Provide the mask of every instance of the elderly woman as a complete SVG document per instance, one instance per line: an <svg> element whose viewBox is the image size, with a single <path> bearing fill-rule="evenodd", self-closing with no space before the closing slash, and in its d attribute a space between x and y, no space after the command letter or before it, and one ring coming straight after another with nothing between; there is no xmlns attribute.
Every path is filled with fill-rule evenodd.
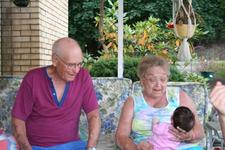
<svg viewBox="0 0 225 150"><path fill-rule="evenodd" d="M201 124L197 114L195 105L189 96L178 88L167 87L168 78L169 74L169 65L167 61L163 58L158 56L145 56L139 64L138 69L138 74L142 88L142 91L132 95L133 96L128 97L123 107L120 118L116 134L116 141L119 147L123 150L149 150L153 149L153 146L147 142L148 138L152 135L151 127L152 123L152 119L156 117L162 122L166 122L170 123L173 112L177 107L181 106L185 106L189 108L194 114L195 118L195 123L194 127L191 131L187 132L179 128L176 129L172 127L168 130L175 138L170 140L182 141L191 142L199 140L204 137L204 130Z"/></svg>

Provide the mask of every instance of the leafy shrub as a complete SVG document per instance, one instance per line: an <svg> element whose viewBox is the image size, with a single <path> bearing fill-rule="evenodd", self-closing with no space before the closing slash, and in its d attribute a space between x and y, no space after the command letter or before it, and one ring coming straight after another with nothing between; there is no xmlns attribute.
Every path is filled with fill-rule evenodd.
<svg viewBox="0 0 225 150"><path fill-rule="evenodd" d="M106 59L108 60L103 59L99 59L98 61L93 64L90 70L90 74L94 77L116 77L117 75L117 63L118 59L116 58L112 58L110 59ZM124 77L127 78L132 79L132 81L136 81L138 80L137 73L137 67L138 63L140 60L140 58L136 58L126 57L124 60Z"/></svg>
<svg viewBox="0 0 225 150"><path fill-rule="evenodd" d="M183 75L175 65L171 65L170 68L170 72L169 81L173 81L182 82L184 81L184 73Z"/></svg>
<svg viewBox="0 0 225 150"><path fill-rule="evenodd" d="M94 77L116 77L117 75L117 60L118 59L114 58L109 60L99 59L96 63L95 62L92 66L90 70L90 74Z"/></svg>
<svg viewBox="0 0 225 150"><path fill-rule="evenodd" d="M196 40L201 43L204 41L204 42L211 41L222 38L225 39L225 27L221 24L225 24L225 1L223 0L198 0L196 1L192 1L193 7L196 14L197 22L199 25L198 29L199 28L203 30L203 31L207 31L209 32L206 36L201 36ZM172 18L172 1L159 0L155 1L139 0L131 0L129 1L124 1L124 9L127 14L127 21L128 25L130 25L134 24L138 21L148 20L147 19L150 13L153 17L157 18L160 18L160 27L164 27L165 21L167 22L171 21ZM193 41L195 42L196 38Z"/></svg>
<svg viewBox="0 0 225 150"><path fill-rule="evenodd" d="M161 19L150 16L141 21L137 21L132 24L126 23L129 19L129 13L124 13L124 39L124 43L123 47L124 55L134 57L132 56L138 57L143 56L147 54L154 55L160 55L166 57L174 63L178 60L177 59L178 46L180 46L181 42L174 34L173 30L166 28L167 23L164 19L164 23L162 23ZM117 32L118 28L117 26L118 22L118 15L116 10L118 6L118 1L110 2L110 6L106 8L105 15L103 23L104 49L101 53L103 57L116 57L118 52L118 36ZM196 29L196 33L192 39L192 41L196 41L199 42L198 39L208 33L203 31L199 26ZM99 21L99 17L94 18L98 25ZM110 1L112 0L107 0Z"/></svg>
<svg viewBox="0 0 225 150"><path fill-rule="evenodd" d="M110 59L100 59L93 64L90 68L90 74L94 77L116 77L117 75L117 58L112 58ZM171 65L170 68L170 72L169 81L184 82L199 82L205 84L206 84L207 80L201 76L195 73L186 72L182 72L175 66L177 65ZM131 79L133 81L138 81L139 79L137 75L137 67L139 62L141 58L135 57L125 57L124 62L124 77L127 78Z"/></svg>
<svg viewBox="0 0 225 150"><path fill-rule="evenodd" d="M99 10L99 0L83 0L81 1L69 0L69 36L74 38L78 40L82 47L82 49L86 48L90 50L88 52L98 51L99 47L98 38L99 36L97 27L95 23L95 17L98 16ZM209 33L204 36L199 36L197 39L195 35L199 33L196 30L194 37L190 40L193 42L197 42L202 43L204 39L205 42L220 39L222 40L225 39L225 26L222 25L225 23L225 0L198 0L193 2L193 7L196 13L197 22L200 26L198 28L202 30L203 32L208 31ZM151 14L154 18L160 18L159 24L160 28L165 28L165 23L171 21L172 17L172 1L159 0L155 1L143 0L130 0L128 1L124 1L125 21L126 25L131 26L135 24L140 21L144 21L148 19ZM105 0L105 5L106 17L108 12L112 11L113 9L110 10L110 1L113 3L119 0Z"/></svg>

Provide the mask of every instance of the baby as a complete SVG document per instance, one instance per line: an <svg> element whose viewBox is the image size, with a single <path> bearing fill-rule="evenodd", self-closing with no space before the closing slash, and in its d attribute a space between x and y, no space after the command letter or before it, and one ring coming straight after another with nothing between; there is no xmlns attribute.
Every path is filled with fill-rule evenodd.
<svg viewBox="0 0 225 150"><path fill-rule="evenodd" d="M170 133L168 132L171 125L175 128L179 127L187 132L188 132L194 127L195 121L194 115L190 109L186 107L182 106L181 106L177 108L176 109L171 118L171 123L163 122L158 122L160 121L156 118L153 119L152 124L152 130L153 134L152 137L150 137L148 142L154 146L154 150L174 150L178 149L178 148L181 143L181 142L174 140L175 137ZM194 149L198 150L195 148L194 148Z"/></svg>

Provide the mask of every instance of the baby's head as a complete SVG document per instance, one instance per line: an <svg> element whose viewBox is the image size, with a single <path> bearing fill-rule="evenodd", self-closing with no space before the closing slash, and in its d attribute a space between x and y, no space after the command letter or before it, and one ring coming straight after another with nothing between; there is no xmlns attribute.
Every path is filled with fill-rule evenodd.
<svg viewBox="0 0 225 150"><path fill-rule="evenodd" d="M178 127L186 131L187 132L191 130L194 126L195 122L195 118L193 113L192 112L188 107L181 106L177 108L176 108L174 112L172 117L172 121L174 128L177 128Z"/></svg>

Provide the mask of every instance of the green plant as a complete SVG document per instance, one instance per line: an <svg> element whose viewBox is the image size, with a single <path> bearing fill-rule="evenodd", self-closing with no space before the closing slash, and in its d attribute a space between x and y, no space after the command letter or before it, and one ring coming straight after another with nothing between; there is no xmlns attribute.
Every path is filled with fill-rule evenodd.
<svg viewBox="0 0 225 150"><path fill-rule="evenodd" d="M98 47L98 39L99 35L98 30L95 25L95 16L97 16L99 10L98 6L99 2L99 0L85 0L79 1L73 0L69 0L69 37L71 37L77 40L81 46L82 50L86 50L89 49L88 53L89 51L90 53L90 49L92 49L92 53L94 48Z"/></svg>
<svg viewBox="0 0 225 150"><path fill-rule="evenodd" d="M142 56L147 54L156 55L160 55L168 58L174 62L176 57L176 50L175 52L176 44L176 38L171 30L169 30L165 28L160 28L158 24L159 20L159 19L153 17L149 17L148 20L144 21L140 21L131 26L125 24L124 27L124 45L123 52L124 50L124 55L129 56L138 56L136 57ZM118 43L117 38L117 18L113 17L113 15L105 15L111 17L106 17L104 20L104 27L103 31L104 39L104 43L105 47L106 47L102 53L102 57L107 58L112 57L116 57L117 55L117 47ZM99 20L97 16L96 20L98 25Z"/></svg>
<svg viewBox="0 0 225 150"><path fill-rule="evenodd" d="M209 79L205 78L202 76L196 73L190 72L184 72L184 81L187 82L197 82L201 83L205 85L207 85L207 83Z"/></svg>
<svg viewBox="0 0 225 150"><path fill-rule="evenodd" d="M94 77L116 77L117 75L117 58L105 59L101 58L93 64L92 63L92 67L90 67L90 74ZM207 80L200 75L195 73L185 72L179 70L176 65L171 65L170 68L170 72L169 81L184 82L199 82L205 84L206 84ZM137 68L138 64L140 61L141 57L125 57L124 62L124 77L127 78L131 79L133 81L138 81L139 79L137 75Z"/></svg>
<svg viewBox="0 0 225 150"><path fill-rule="evenodd" d="M117 63L118 59L117 58L105 59L101 58L93 64L90 70L90 74L94 77L116 77L117 75ZM125 57L124 62L124 77L127 78L131 79L132 81L136 81L138 80L137 73L137 67L138 63L140 60L140 58Z"/></svg>
<svg viewBox="0 0 225 150"><path fill-rule="evenodd" d="M86 53L83 54L83 59L84 67L88 69L89 71L91 68L93 63L94 64L97 60L97 58L95 58L91 55L93 54L90 54L86 52Z"/></svg>
<svg viewBox="0 0 225 150"><path fill-rule="evenodd" d="M115 58L113 58L108 60L100 59L93 64L90 70L90 74L94 77L108 77L117 76L117 59Z"/></svg>
<svg viewBox="0 0 225 150"><path fill-rule="evenodd" d="M88 53L89 52L97 53L97 50L101 49L100 44L98 41L99 36L98 29L95 24L95 17L98 16L99 10L99 0L83 0L81 1L69 0L69 36L78 40L83 50L84 49L88 49ZM197 24L199 24L195 32L194 36L189 40L193 42L193 46L197 43L201 43L210 41L223 40L225 39L225 26L222 25L225 23L225 0L199 0L197 1L193 1L193 7L195 11L197 20ZM131 0L127 1L124 1L125 21L125 25L132 27L136 22L148 20L150 14L155 18L160 18L158 24L160 28L165 28L165 22L171 22L172 18L172 2L163 0L152 1L142 0ZM115 14L110 16L116 19L116 15L117 9L111 9L113 4L117 2L117 0L111 0L110 4L109 0L105 0L105 15L110 14ZM204 33L204 36L199 36L198 29ZM129 43L133 41L129 41Z"/></svg>
<svg viewBox="0 0 225 150"><path fill-rule="evenodd" d="M173 81L182 82L184 81L184 74L178 69L176 65L171 65L170 68L170 72L169 81Z"/></svg>
<svg viewBox="0 0 225 150"><path fill-rule="evenodd" d="M183 71L178 69L177 66L178 65L171 65L170 68L170 74L171 72L169 79L169 81L185 82L197 82L201 83L205 85L207 85L208 79L207 79L203 77L199 74L192 72Z"/></svg>
<svg viewBox="0 0 225 150"><path fill-rule="evenodd" d="M147 55L145 54L156 55L160 55L167 58L174 63L177 61L177 47L180 46L180 41L174 34L173 30L166 28L167 21L164 22L164 26L162 26L161 20L152 16L148 17L145 21L138 21L131 25L127 24L126 22L128 19L127 13L124 13L125 17L124 26L124 44L123 51L125 56L137 57ZM118 23L116 10L118 6L118 1L111 2L111 0L108 1L110 5L105 10L105 17L103 21L103 46L104 50L102 52L102 57L107 58L113 57L117 57L118 50L117 23ZM203 32L201 28L197 27L196 30L196 34L194 36L192 41L198 40L201 36L204 36L208 32ZM99 17L95 18L97 26L99 23Z"/></svg>
<svg viewBox="0 0 225 150"><path fill-rule="evenodd" d="M195 8L195 12L197 12L197 19L198 23L203 30L208 31L210 32L205 36L201 37L201 42L205 41L206 42L210 41L214 41L223 37L223 35L221 35L221 30L222 32L225 28L222 24L224 24L225 22L224 17L225 19L225 4L223 0L215 0L217 1L211 0L200 0L196 1L193 1L193 7ZM204 4L208 3L207 4L207 5Z"/></svg>

